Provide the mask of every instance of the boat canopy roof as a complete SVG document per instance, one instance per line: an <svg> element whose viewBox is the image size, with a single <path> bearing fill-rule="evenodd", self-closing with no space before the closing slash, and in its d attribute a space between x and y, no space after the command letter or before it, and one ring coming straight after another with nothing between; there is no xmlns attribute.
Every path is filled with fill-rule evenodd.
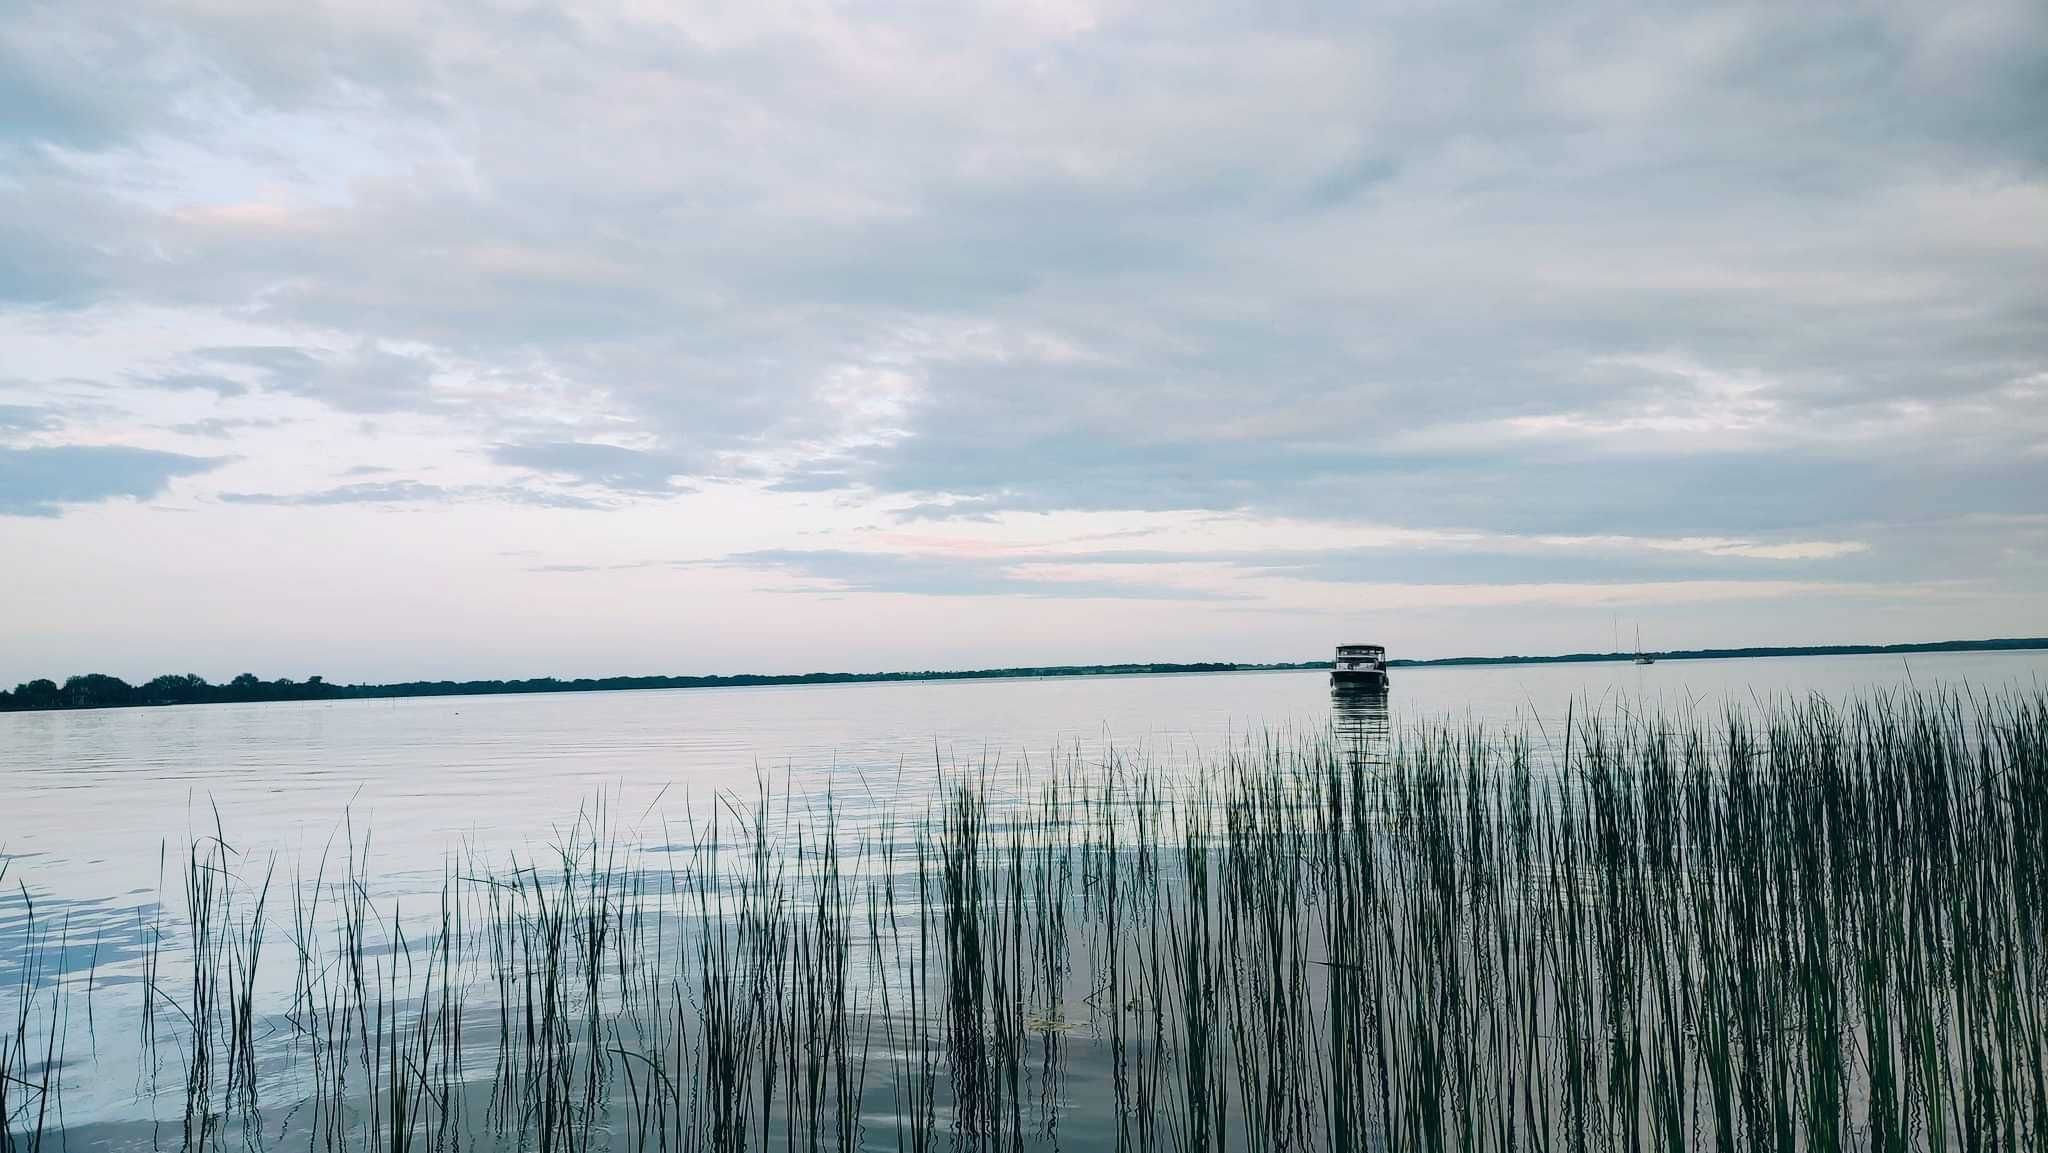
<svg viewBox="0 0 2048 1153"><path fill-rule="evenodd" d="M1345 644L1337 646L1336 650L1339 655L1351 655L1384 654L1384 646L1373 644Z"/></svg>

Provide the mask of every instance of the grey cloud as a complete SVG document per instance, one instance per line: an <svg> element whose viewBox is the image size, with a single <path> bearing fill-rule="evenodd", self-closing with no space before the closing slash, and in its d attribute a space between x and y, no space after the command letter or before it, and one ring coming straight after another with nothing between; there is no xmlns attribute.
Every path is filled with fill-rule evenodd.
<svg viewBox="0 0 2048 1153"><path fill-rule="evenodd" d="M493 501L542 507L581 509L595 509L607 506L582 497L519 486L464 486L450 487L409 480L358 482L322 489L289 493L258 493L232 492L219 494L223 503L292 507L327 507L353 505L393 505L469 501ZM360 475L353 469L346 475Z"/></svg>
<svg viewBox="0 0 2048 1153"><path fill-rule="evenodd" d="M183 422L168 427L168 431L184 435L223 439L230 438L242 430L280 427L292 422L281 418L243 418L209 417L195 421Z"/></svg>
<svg viewBox="0 0 2048 1153"><path fill-rule="evenodd" d="M747 551L712 562L683 562L772 571L823 583L833 592L862 591L921 595L1190 600L1255 605L1263 593L1184 589L1171 583L1170 566L1199 565L1226 578L1294 580L1330 584L1427 586L1508 585L1652 585L1697 582L1721 584L1809 582L1833 588L1933 587L1954 582L1953 559L1967 556L1973 582L2038 580L2048 552L2048 527L2004 521L1994 544L1966 517L1878 531L1863 550L1828 556L1776 556L1591 541L1576 544L1527 541L1512 549L1497 543L1451 541L1372 547L1247 551L1128 549L1039 552L1005 558L794 549ZM1033 566L1057 567L1066 578L1095 566L1118 569L1121 579L1032 579ZM582 571L621 566L555 566L552 571ZM1759 546L1793 543L1781 537L1741 543ZM1147 569L1163 570L1149 580Z"/></svg>
<svg viewBox="0 0 2048 1153"><path fill-rule="evenodd" d="M151 16L143 5L126 12L123 20L79 20L66 3L25 0L10 7L7 23L0 27L0 105L9 111L0 121L0 141L45 141L73 148L95 148L117 143L175 116L168 97L194 80L197 62L178 50L176 30Z"/></svg>
<svg viewBox="0 0 2048 1153"><path fill-rule="evenodd" d="M95 503L122 498L145 500L161 494L172 479L204 472L219 466L223 460L121 446L68 445L30 448L0 448L0 515L59 516L67 505Z"/></svg>
<svg viewBox="0 0 2048 1153"><path fill-rule="evenodd" d="M494 486L483 491L492 499L509 503L541 508L580 510L603 510L618 507L615 502L572 493L521 485Z"/></svg>
<svg viewBox="0 0 2048 1153"><path fill-rule="evenodd" d="M1636 548L1619 549L1590 544L1581 546L1533 546L1516 549L1469 545L1218 552L1131 550L1047 555L1033 560L1064 565L1163 565L1193 563L1224 566L1241 575L1337 583L1422 585L1608 583L1764 580L1900 580L1928 575L1908 550L1856 553L1833 558L1787 559Z"/></svg>
<svg viewBox="0 0 2048 1153"><path fill-rule="evenodd" d="M2037 493L2048 491L2048 459L1930 462L1914 458L1885 462L1790 454L1737 453L1695 459L1640 455L1584 460L1437 456L1420 462L1381 458L1333 462L1325 455L1197 451L1130 453L1122 462L1076 445L1064 455L1018 462L1048 479L1007 502L1012 507L1129 507L1145 501L1158 508L1201 509L1235 505L1248 511L1526 534L1676 536L1780 534L1829 538L1865 534L1872 525L1932 523L1960 510L2015 513L2039 508ZM1967 574L1975 565L1975 552L1921 557Z"/></svg>
<svg viewBox="0 0 2048 1153"><path fill-rule="evenodd" d="M304 349L290 346L211 346L194 350L195 358L213 363L257 369L267 375L294 378L307 377L318 370L321 361Z"/></svg>
<svg viewBox="0 0 2048 1153"><path fill-rule="evenodd" d="M527 566L525 571L535 573L558 574L585 573L607 571L624 571L652 567L654 562L627 562L608 564L556 563Z"/></svg>
<svg viewBox="0 0 2048 1153"><path fill-rule="evenodd" d="M187 356L187 369L138 375L131 379L144 386L176 391L209 391L224 399L240 398L254 389L317 400L342 413L365 415L421 411L440 404L431 387L436 366L423 356L390 351L367 339L342 350L285 346L219 346L195 348Z"/></svg>
<svg viewBox="0 0 2048 1153"><path fill-rule="evenodd" d="M1354 584L1444 585L1485 584L1656 583L1680 581L1806 580L1873 583L1936 579L1943 568L1925 555L1924 542L1937 539L1953 547L1969 547L1970 536L1961 524L1918 525L1908 537L1881 538L1867 550L1823 557L1778 557L1604 542L1558 543L1526 541L1513 548L1496 541L1458 541L1318 549L1239 550L1087 549L1036 552L1000 559L814 550L776 550L738 554L719 563L741 567L760 567L843 583L853 588L969 595L1067 595L1068 582L1035 581L1010 575L1011 566L1114 567L1128 571L1189 564L1218 568L1237 576ZM1098 595L1179 596L1177 589L1105 581L1071 581L1072 595ZM1764 545L1789 543L1767 539L1748 543Z"/></svg>
<svg viewBox="0 0 2048 1153"><path fill-rule="evenodd" d="M324 364L322 370L308 378L280 377L274 386L316 399L345 412L370 413L413 411L433 406L429 385L434 368L420 358L365 348L346 358Z"/></svg>
<svg viewBox="0 0 2048 1153"><path fill-rule="evenodd" d="M141 378L139 382L151 387L175 391L208 391L225 398L244 395L248 388L241 383L222 376L199 373L171 373Z"/></svg>
<svg viewBox="0 0 2048 1153"><path fill-rule="evenodd" d="M894 516L904 522L959 520L993 522L997 513L1005 508L1004 494L986 493L978 495L941 501L937 500L919 501L897 510Z"/></svg>
<svg viewBox="0 0 2048 1153"><path fill-rule="evenodd" d="M56 427L59 422L54 414L45 407L8 404L0 404L0 433L14 433L42 431Z"/></svg>
<svg viewBox="0 0 2048 1153"><path fill-rule="evenodd" d="M691 472L688 461L669 453L631 449L610 444L568 441L494 445L490 455L495 462L573 481L577 483L629 493L662 493L678 491L682 488L673 478Z"/></svg>
<svg viewBox="0 0 2048 1153"><path fill-rule="evenodd" d="M917 516L986 516L1001 509L1224 509L1534 531L1759 533L1916 521L1945 507L2037 511L2048 413L2004 391L2048 367L2048 264L2040 242L2048 173L2048 17L2038 4L1988 4L1961 30L1933 11L1824 5L1656 10L1593 2L1559 13L1507 7L1194 5L1107 11L1085 32L1035 25L1006 10L864 7L820 13L848 36L739 35L721 44L598 3L578 12L283 15L150 5L132 44L110 46L76 6L35 6L35 39L62 45L86 75L125 52L124 83L103 103L56 67L13 70L28 137L119 161L123 142L164 135L305 189L285 227L247 227L154 210L21 147L0 155L0 298L71 303L108 296L231 311L347 334L356 353L213 349L216 370L355 412L445 411L429 361L387 351L420 343L509 376L537 365L627 417L660 452L524 439L542 424L484 402L472 422L494 460L622 495L662 493L737 453L796 462L768 481L786 490L907 493ZM1522 438L1417 450L1399 443L1450 426L1581 414L1601 419L1692 402L1693 384L1616 358L1664 353L1762 383L1780 428L1845 430L1836 444L1630 447ZM340 189L261 133L263 116L305 117L345 139L455 140L445 165L425 147ZM847 441L820 383L882 367L914 380L896 436ZM235 93L223 126L183 124L164 110L218 82ZM1851 434L1858 425L1916 405L1934 414L1917 440ZM1974 406L2000 415L1991 434L1947 417Z"/></svg>
<svg viewBox="0 0 2048 1153"><path fill-rule="evenodd" d="M433 406L430 384L435 366L420 357L395 353L365 342L345 352L316 354L295 347L218 347L199 350L196 356L202 360L252 370L265 389L315 399L342 412L368 414L417 410ZM206 374L192 374L172 379L206 381L220 379Z"/></svg>
<svg viewBox="0 0 2048 1153"><path fill-rule="evenodd" d="M1011 575L1004 563L974 558L949 558L835 550L795 550L777 549L737 553L715 562L723 567L775 571L807 579L830 582L837 591L865 591L938 596L995 596L1035 598L1224 601L1239 599L1215 592L1183 589L1160 584L1103 580L1041 580Z"/></svg>
<svg viewBox="0 0 2048 1153"><path fill-rule="evenodd" d="M772 491L791 492L826 492L844 490L854 483L855 475L847 468L817 467L805 467L788 471L776 479L768 486Z"/></svg>
<svg viewBox="0 0 2048 1153"><path fill-rule="evenodd" d="M86 308L119 283L145 221L142 215L116 202L88 179L56 168L47 157L0 138L0 305ZM0 108L8 108L4 91L0 92ZM6 61L0 59L0 77L7 73Z"/></svg>
<svg viewBox="0 0 2048 1153"><path fill-rule="evenodd" d="M288 494L227 492L220 494L220 499L227 503L293 506L330 506L334 505L410 503L444 500L455 494L440 486L410 481L397 481L382 483L358 483L309 492Z"/></svg>

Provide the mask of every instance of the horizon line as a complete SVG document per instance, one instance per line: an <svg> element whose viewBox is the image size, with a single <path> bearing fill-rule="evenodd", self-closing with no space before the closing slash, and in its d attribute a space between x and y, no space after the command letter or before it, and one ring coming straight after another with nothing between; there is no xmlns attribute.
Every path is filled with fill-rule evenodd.
<svg viewBox="0 0 2048 1153"><path fill-rule="evenodd" d="M137 686L105 673L76 674L61 684L42 677L0 692L0 711L49 711L190 704L450 696L513 695L570 692L742 687L1095 676L1170 675L1229 672L1312 671L1329 666L1327 659L1294 662L1135 662L859 672L613 675L604 677L543 677L338 683L316 675L303 682L282 678L266 682L247 673L217 685L193 674L165 674ZM1619 662L1646 656L1659 660L1754 659L1787 656L1904 655L1958 652L2048 651L2048 636L1878 644L1803 645L1548 654L1389 659L1388 668L1405 668Z"/></svg>

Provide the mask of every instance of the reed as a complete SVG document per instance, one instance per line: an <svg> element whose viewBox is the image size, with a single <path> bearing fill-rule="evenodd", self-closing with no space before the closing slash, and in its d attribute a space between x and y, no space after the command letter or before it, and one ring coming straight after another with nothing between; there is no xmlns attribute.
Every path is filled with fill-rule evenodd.
<svg viewBox="0 0 2048 1153"><path fill-rule="evenodd" d="M679 833L640 834L592 804L536 856L451 858L437 897L377 898L367 836L348 824L334 858L291 878L283 915L272 898L274 864L239 853L219 827L183 853L183 912L145 925L134 1004L146 1099L181 1111L182 1145L341 1150L737 1151L1103 1148L1210 1150L2010 1149L2048 1146L2048 950L2048 692L1909 693L1770 703L1711 716L1576 712L1558 735L1454 727L1258 736L1193 770L1120 755L934 767L936 787L901 787L879 823L847 821L839 799L762 786L750 803L723 796ZM69 998L95 995L98 949L82 977L65 968L66 936L16 884L0 1049L4 1153L90 1136L61 1124ZM184 1076L155 1081L162 1049ZM265 949L279 916L289 950ZM186 962L172 989L165 952Z"/></svg>
<svg viewBox="0 0 2048 1153"><path fill-rule="evenodd" d="M56 1094L59 1038L56 1024L62 1017L64 986L53 980L46 954L49 950L48 928L38 924L34 899L24 885L20 890L19 957L12 984L8 1031L0 1037L0 1151L39 1153ZM9 860L0 855L0 885L6 884ZM55 948L61 953L62 941Z"/></svg>

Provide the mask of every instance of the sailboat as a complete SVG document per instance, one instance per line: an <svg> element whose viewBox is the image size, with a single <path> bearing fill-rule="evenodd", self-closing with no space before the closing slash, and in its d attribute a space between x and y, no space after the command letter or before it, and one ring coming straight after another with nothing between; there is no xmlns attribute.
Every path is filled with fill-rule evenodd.
<svg viewBox="0 0 2048 1153"><path fill-rule="evenodd" d="M1649 665L1655 663L1655 657L1643 651L1640 636L1640 625L1636 626L1636 651L1632 662L1637 665Z"/></svg>

